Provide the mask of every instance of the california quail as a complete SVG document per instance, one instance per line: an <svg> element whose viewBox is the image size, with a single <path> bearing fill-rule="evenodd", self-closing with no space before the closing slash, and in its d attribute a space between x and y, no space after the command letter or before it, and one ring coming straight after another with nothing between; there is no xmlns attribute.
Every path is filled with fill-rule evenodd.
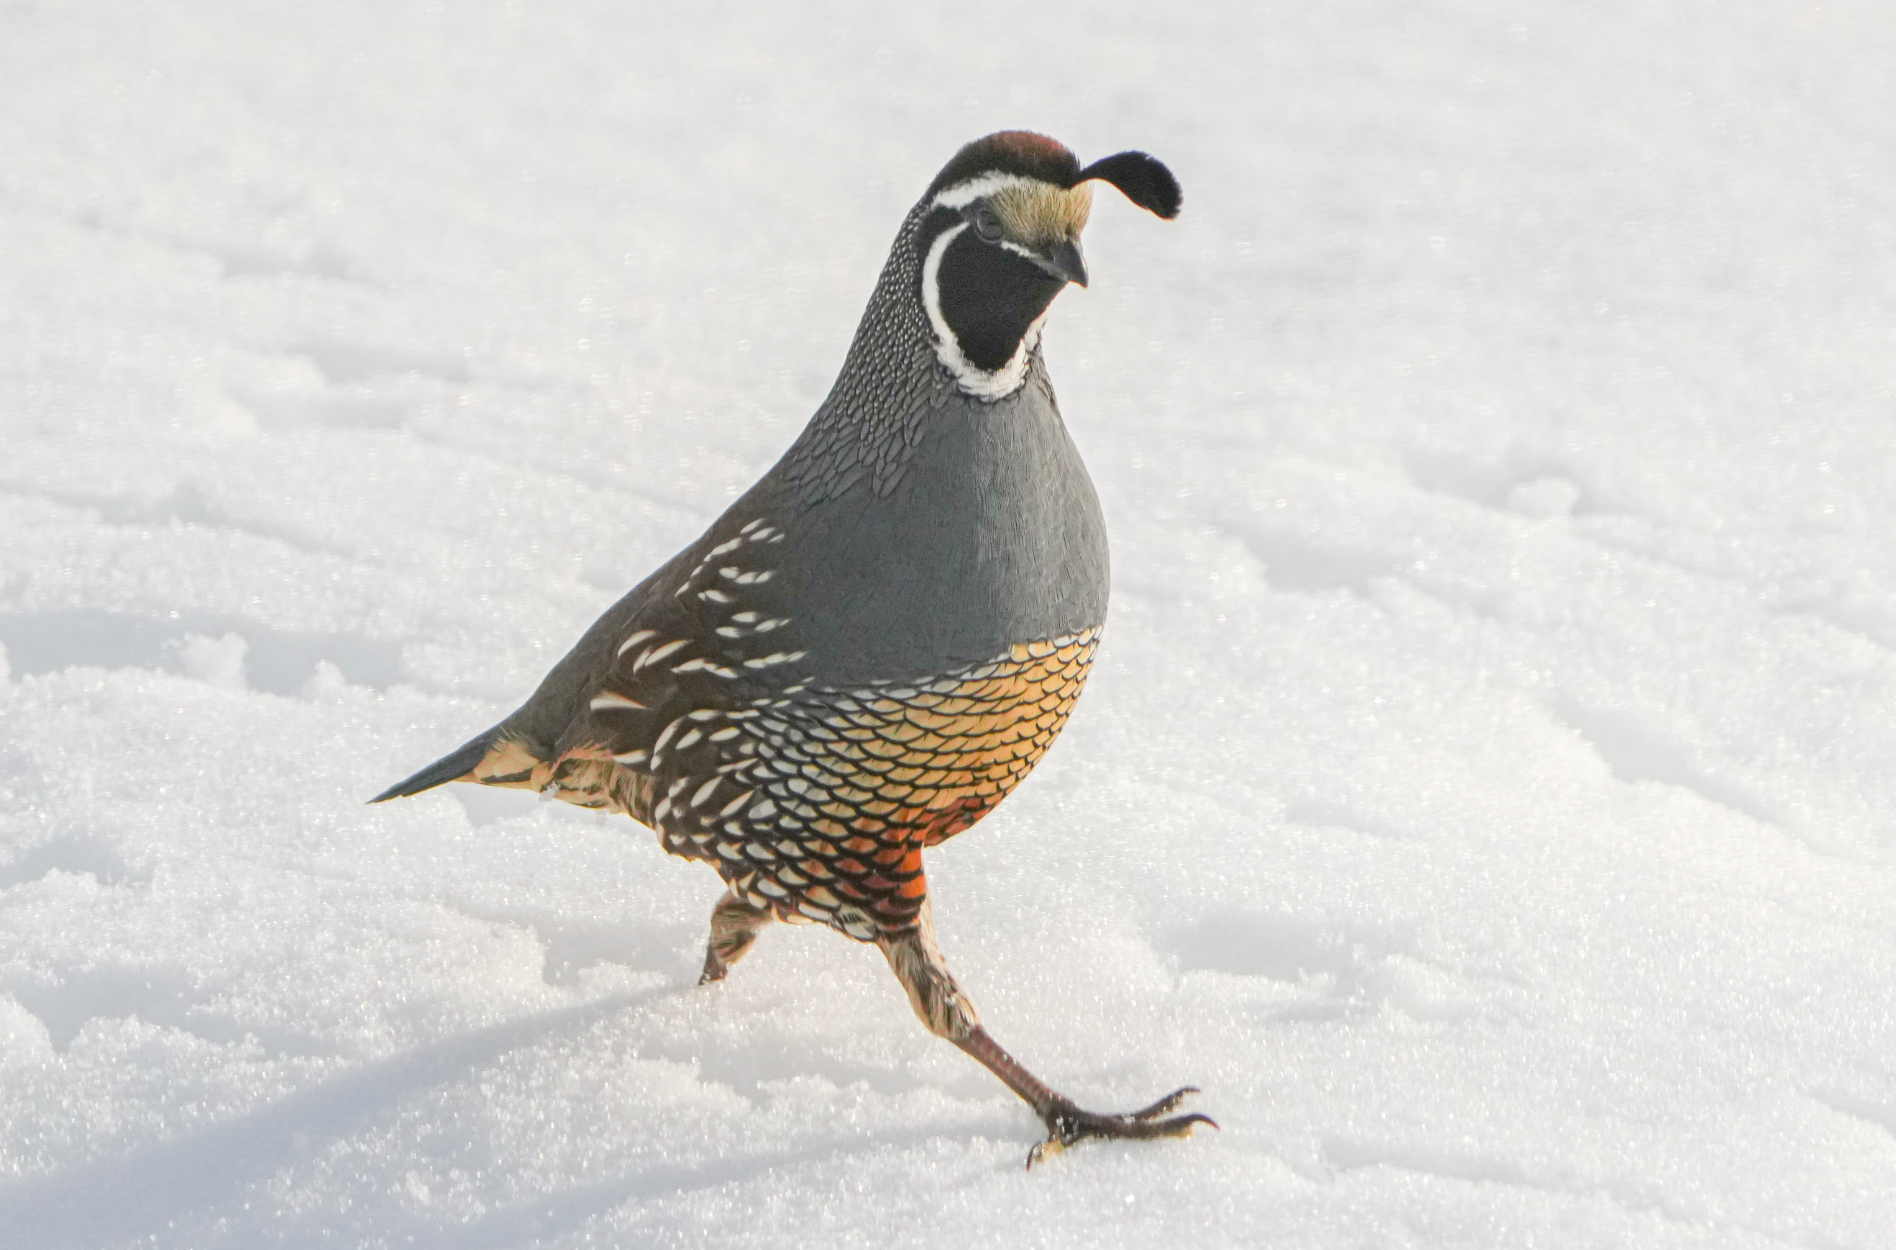
<svg viewBox="0 0 1896 1250"><path fill-rule="evenodd" d="M1090 479L1064 428L1038 346L1053 296L1087 277L1079 242L1098 179L1164 219L1177 215L1181 193L1166 166L1142 152L1123 152L1083 168L1062 144L1030 132L998 132L962 148L905 218L832 391L783 458L700 537L607 610L517 712L374 800L410 795L451 780L538 790L585 807L622 812L656 831L666 851L713 865L728 887L713 911L702 982L721 980L771 919L819 923L880 947L924 1024L980 1061L1030 1105L1050 1131L1029 1162L1085 1139L1186 1136L1204 1115L1169 1116L1191 1087L1130 1115L1087 1113L1028 1072L992 1040L944 963L934 938L922 852L979 821L1031 769L1061 729L1088 673L1107 608L1108 556L1102 516Z"/></svg>

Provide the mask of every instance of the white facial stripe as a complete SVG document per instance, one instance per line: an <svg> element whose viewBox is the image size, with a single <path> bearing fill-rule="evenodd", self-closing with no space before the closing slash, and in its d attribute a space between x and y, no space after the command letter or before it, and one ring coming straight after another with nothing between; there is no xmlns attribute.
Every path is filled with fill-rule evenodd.
<svg viewBox="0 0 1896 1250"><path fill-rule="evenodd" d="M958 210L979 199L1007 187L1052 186L1044 181L1013 174L989 173L952 185L937 194L930 207L943 207Z"/></svg>
<svg viewBox="0 0 1896 1250"><path fill-rule="evenodd" d="M959 348L941 310L939 284L939 268L946 249L953 240L969 228L966 222L962 222L949 228L936 237L924 261L922 276L922 290L924 306L936 339L938 354L944 344L954 344L954 351L959 355Z"/></svg>
<svg viewBox="0 0 1896 1250"><path fill-rule="evenodd" d="M922 292L924 307L935 336L935 347L938 358L954 377L960 389L979 398L995 401L1017 390L1024 381L1029 357L1036 346L1047 315L1045 311L1032 323L1012 357L996 371L982 370L967 359L940 308L939 269L946 250L956 237L969 228L963 221L943 231L931 245L922 269Z"/></svg>

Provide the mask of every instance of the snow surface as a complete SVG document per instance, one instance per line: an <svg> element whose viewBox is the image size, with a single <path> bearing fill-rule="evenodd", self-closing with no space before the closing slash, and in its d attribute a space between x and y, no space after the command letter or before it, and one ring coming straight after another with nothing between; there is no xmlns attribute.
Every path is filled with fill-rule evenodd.
<svg viewBox="0 0 1896 1250"><path fill-rule="evenodd" d="M45 3L0 6L0 1023L0 1246L75 1246L1890 1246L1896 1211L1896 7L1859 3L1423 3L818 5ZM930 859L944 949L1003 1043L1085 1105L1119 1110L1190 1080L1224 1128L1177 1144L1092 1146L1024 1173L1037 1124L987 1073L919 1028L877 953L818 930L776 930L723 988L693 985L716 880L626 822L465 787L371 809L361 801L512 708L601 608L704 525L782 450L825 391L901 214L960 142L1021 124L1060 136L1086 158L1143 146L1179 172L1186 212L1166 226L1102 193L1087 244L1096 283L1055 306L1046 354L1112 525L1117 583L1101 662L1064 741L1000 813Z"/></svg>

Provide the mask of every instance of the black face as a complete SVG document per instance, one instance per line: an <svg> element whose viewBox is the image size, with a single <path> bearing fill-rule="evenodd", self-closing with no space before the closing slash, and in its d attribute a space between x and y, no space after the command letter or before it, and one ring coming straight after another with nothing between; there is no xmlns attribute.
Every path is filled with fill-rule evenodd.
<svg viewBox="0 0 1896 1250"><path fill-rule="evenodd" d="M970 226L948 245L937 272L941 312L968 362L985 372L999 369L1011 359L1031 324L1042 314L1067 282L1018 254L985 237L980 214L987 211L983 205L969 215Z"/></svg>

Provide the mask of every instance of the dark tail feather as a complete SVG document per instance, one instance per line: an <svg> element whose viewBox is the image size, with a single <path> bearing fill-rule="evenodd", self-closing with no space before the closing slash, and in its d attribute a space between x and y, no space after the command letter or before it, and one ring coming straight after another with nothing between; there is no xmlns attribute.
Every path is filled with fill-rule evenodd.
<svg viewBox="0 0 1896 1250"><path fill-rule="evenodd" d="M378 803L394 798L414 795L465 775L484 758L490 747L495 730L489 729L446 756L427 766L405 780L394 785L372 799L370 803Z"/></svg>

